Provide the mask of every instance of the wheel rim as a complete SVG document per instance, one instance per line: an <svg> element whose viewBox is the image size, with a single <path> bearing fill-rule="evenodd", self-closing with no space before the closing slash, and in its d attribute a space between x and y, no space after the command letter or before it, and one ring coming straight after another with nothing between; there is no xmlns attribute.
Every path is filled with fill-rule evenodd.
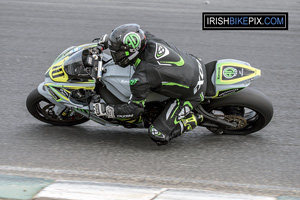
<svg viewBox="0 0 300 200"><path fill-rule="evenodd" d="M42 101L37 102L36 107L37 112L39 116L40 117L45 119L48 120L56 122L62 122L62 123L66 122L77 121L82 119L85 117L78 113L74 113L74 115L65 117L60 117L56 115L53 109L55 106L54 104L44 100L40 100Z"/></svg>
<svg viewBox="0 0 300 200"><path fill-rule="evenodd" d="M228 130L234 132L241 132L248 131L254 129L260 129L260 125L263 124L264 118L261 113L253 109L246 107L238 106L239 110L243 111L238 113L234 112L232 113L228 112L228 106L224 106L224 107L213 108L210 112L211 113L222 118L227 121L231 122L240 123L246 122L246 124L244 125L237 124L239 128L221 127L225 130L224 131ZM236 118L232 118L232 116L236 116ZM229 117L226 118L226 116L231 116L231 118Z"/></svg>

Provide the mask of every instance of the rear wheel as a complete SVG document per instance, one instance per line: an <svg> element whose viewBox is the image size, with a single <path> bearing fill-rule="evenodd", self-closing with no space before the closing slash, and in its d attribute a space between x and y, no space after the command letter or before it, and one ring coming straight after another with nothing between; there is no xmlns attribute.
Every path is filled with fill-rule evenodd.
<svg viewBox="0 0 300 200"><path fill-rule="evenodd" d="M28 96L26 101L26 105L28 110L32 116L39 120L53 125L62 126L71 126L83 123L89 120L89 119L77 113L73 113L75 114L71 116L62 117L61 115L60 117L56 115L53 109L55 105L52 103L39 93L37 89L34 89Z"/></svg>
<svg viewBox="0 0 300 200"><path fill-rule="evenodd" d="M212 100L211 104L205 107L205 110L229 122L236 124L235 128L225 126L217 128L208 128L211 132L219 134L232 135L245 135L253 133L258 131L262 129L271 121L273 114L273 107L271 103L266 96L262 93L258 91L251 88L245 88L245 89L237 93L221 99Z"/></svg>

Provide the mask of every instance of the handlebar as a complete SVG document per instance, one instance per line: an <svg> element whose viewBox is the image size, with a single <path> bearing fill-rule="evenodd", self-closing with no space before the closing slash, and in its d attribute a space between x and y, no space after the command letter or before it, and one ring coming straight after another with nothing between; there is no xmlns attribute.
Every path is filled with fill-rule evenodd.
<svg viewBox="0 0 300 200"><path fill-rule="evenodd" d="M99 81L101 80L103 72L103 49L102 47L98 45L97 47L92 47L94 48L87 49L87 55L85 65L85 69L86 71L94 80Z"/></svg>

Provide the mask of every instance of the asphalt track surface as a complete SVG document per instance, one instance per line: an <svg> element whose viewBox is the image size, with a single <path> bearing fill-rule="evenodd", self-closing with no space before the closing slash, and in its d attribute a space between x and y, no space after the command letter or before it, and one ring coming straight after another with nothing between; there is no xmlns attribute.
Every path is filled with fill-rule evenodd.
<svg viewBox="0 0 300 200"><path fill-rule="evenodd" d="M64 179L104 181L137 184L144 185L202 189L258 194L300 195L300 187L299 78L300 26L300 0L285 1L277 0L267 1L249 0L245 1L233 0L228 1L214 0L207 2L203 0L131 1L112 1L52 0L46 1L30 0L0 0L0 79L1 83L0 158L0 173ZM27 96L43 79L44 73L59 53L70 46L88 43L94 38L110 32L115 27L122 23L140 23L143 29L148 30L187 51L202 58L204 62L225 58L234 58L249 62L253 66L262 70L262 77L250 86L264 92L271 99L274 106L274 116L272 122L264 129L254 134L246 136L224 136L214 135L204 128L199 128L173 141L168 146L158 147L152 142L144 129L107 128L91 122L73 127L58 127L47 125L34 119L26 110L25 101ZM202 13L207 11L225 12L289 12L289 31L202 31Z"/></svg>

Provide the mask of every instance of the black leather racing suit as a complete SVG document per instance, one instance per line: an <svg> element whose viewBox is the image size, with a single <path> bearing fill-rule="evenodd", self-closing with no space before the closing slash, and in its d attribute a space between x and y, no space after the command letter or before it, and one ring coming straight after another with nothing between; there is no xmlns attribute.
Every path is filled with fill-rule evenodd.
<svg viewBox="0 0 300 200"><path fill-rule="evenodd" d="M175 116L179 114L181 110L184 106L188 105L191 109L202 101L203 101L206 89L206 73L205 68L201 61L195 57L180 50L161 39L148 32L146 32L147 45L137 60L135 64L136 69L130 81L130 87L132 94L131 100L128 104L114 105L114 113L117 118L137 118L144 112L144 103L148 94L152 91L167 96L174 100L165 109L164 114L170 113ZM169 135L173 130L177 125L173 123L174 119L168 122L171 117L162 117L156 119L153 125L156 129Z"/></svg>

